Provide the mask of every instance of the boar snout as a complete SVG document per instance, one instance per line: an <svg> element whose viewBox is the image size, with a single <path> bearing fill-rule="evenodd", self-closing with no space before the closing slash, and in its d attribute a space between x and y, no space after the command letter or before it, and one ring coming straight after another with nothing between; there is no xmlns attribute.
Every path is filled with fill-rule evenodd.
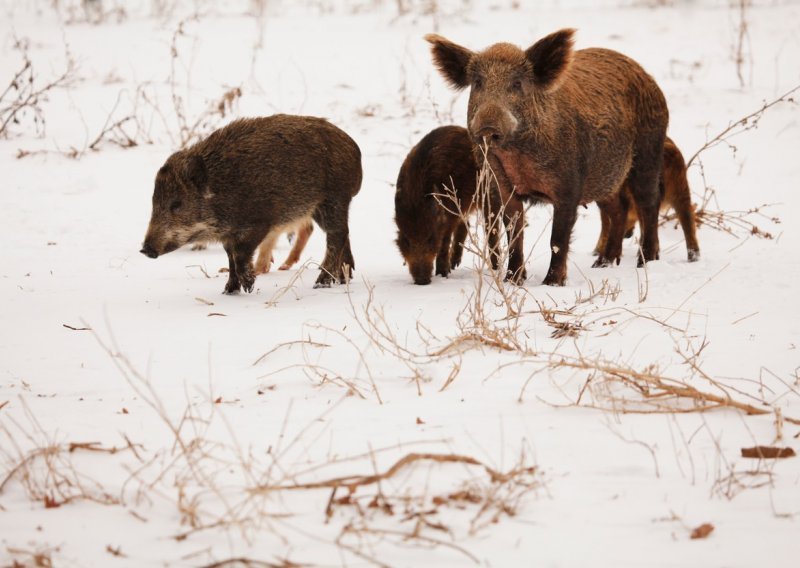
<svg viewBox="0 0 800 568"><path fill-rule="evenodd" d="M478 109L470 122L470 130L473 138L479 142L486 138L490 139L490 141L502 144L512 136L516 130L519 122L516 118L510 111L495 104L486 104Z"/></svg>
<svg viewBox="0 0 800 568"><path fill-rule="evenodd" d="M152 248L152 247L149 243L145 242L140 252L141 253L150 258L154 259L159 256L156 250Z"/></svg>
<svg viewBox="0 0 800 568"><path fill-rule="evenodd" d="M416 285L426 285L430 284L432 280L433 264L432 259L431 261L411 262L409 264L409 271Z"/></svg>

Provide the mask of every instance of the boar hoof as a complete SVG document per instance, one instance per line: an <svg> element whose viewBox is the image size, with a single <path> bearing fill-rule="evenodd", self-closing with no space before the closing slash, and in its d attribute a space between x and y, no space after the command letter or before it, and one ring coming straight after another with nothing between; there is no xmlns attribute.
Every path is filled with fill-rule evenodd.
<svg viewBox="0 0 800 568"><path fill-rule="evenodd" d="M505 282L510 282L517 285L522 285L527 277L526 271L523 267L514 271L508 270L505 277Z"/></svg>
<svg viewBox="0 0 800 568"><path fill-rule="evenodd" d="M314 289L321 288L330 288L333 281L333 277L330 273L323 269L317 279L313 287Z"/></svg>
<svg viewBox="0 0 800 568"><path fill-rule="evenodd" d="M224 289L224 294L232 295L238 293L240 290L240 285L238 281L234 281L229 279Z"/></svg>
<svg viewBox="0 0 800 568"><path fill-rule="evenodd" d="M255 280L255 275L251 272L247 272L247 273L238 277L245 292L249 293L253 292Z"/></svg>
<svg viewBox="0 0 800 568"><path fill-rule="evenodd" d="M700 251L696 249L689 249L687 252L687 257L689 262L696 262L700 257Z"/></svg>
<svg viewBox="0 0 800 568"><path fill-rule="evenodd" d="M564 286L566 282L566 275L559 275L550 270L543 281L543 285L550 286Z"/></svg>

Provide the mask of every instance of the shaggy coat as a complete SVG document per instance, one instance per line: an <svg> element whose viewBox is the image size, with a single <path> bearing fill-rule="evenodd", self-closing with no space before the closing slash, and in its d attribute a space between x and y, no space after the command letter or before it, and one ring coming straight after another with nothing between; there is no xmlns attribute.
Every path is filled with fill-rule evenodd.
<svg viewBox="0 0 800 568"><path fill-rule="evenodd" d="M642 250L640 263L658 258L658 184L669 113L659 85L635 61L617 52L606 49L573 50L573 30L567 29L548 35L525 50L504 42L476 53L435 34L425 37L432 45L433 60L445 79L456 89L469 88L468 129L475 145L485 147L505 203L519 203L509 196L554 205L550 264L544 283L550 285L564 285L567 277L567 257L578 206L594 201L614 222L596 265L604 265L619 256L629 201L620 197L620 187L627 184L642 224ZM509 273L517 283L525 278L522 231L523 223L518 221L510 246Z"/></svg>
<svg viewBox="0 0 800 568"><path fill-rule="evenodd" d="M429 284L435 263L435 273L445 277L460 264L464 242L467 232L466 218L473 209L476 189L477 166L473 154L473 144L466 129L458 126L444 126L431 131L414 146L405 159L398 175L395 197L395 219L398 230L396 243L407 265L415 284Z"/></svg>
<svg viewBox="0 0 800 568"><path fill-rule="evenodd" d="M348 218L350 201L359 191L362 179L361 154L359 147L345 132L321 118L287 115L237 120L214 132L201 142L171 155L156 175L152 215L141 252L153 259L188 243L211 240L223 243L229 262L229 277L223 292L252 291L255 279L252 263L253 252L271 231L310 217L325 231L327 239L326 253L314 287L327 287L334 281L343 282L350 277L354 264L349 238Z"/></svg>
<svg viewBox="0 0 800 568"><path fill-rule="evenodd" d="M694 209L687 177L687 170L684 158L680 150L671 139L667 136L663 153L663 166L661 178L659 183L660 209L663 213L671 207L675 212L684 234L688 261L693 262L699 259L700 252L696 234L696 223ZM599 254L605 249L610 223L613 221L601 212L601 233L595 248L595 254ZM629 208L625 229L625 238L631 237L638 218L634 208ZM623 195L630 199L630 190L627 186L622 189Z"/></svg>

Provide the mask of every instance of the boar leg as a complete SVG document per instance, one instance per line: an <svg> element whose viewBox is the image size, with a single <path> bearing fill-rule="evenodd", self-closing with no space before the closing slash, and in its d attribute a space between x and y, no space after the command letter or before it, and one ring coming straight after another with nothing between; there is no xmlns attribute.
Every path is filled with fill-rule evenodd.
<svg viewBox="0 0 800 568"><path fill-rule="evenodd" d="M554 204L553 221L550 244L551 248L551 259L549 268L543 283L544 285L559 286L564 286L566 282L567 268L567 260L571 233L577 217L577 204Z"/></svg>
<svg viewBox="0 0 800 568"><path fill-rule="evenodd" d="M226 243L224 247L227 254L229 263L228 280L225 286L224 291L225 294L232 294L236 293L240 290L241 286L237 275L235 261L234 262L233 249Z"/></svg>
<svg viewBox="0 0 800 568"><path fill-rule="evenodd" d="M671 206L675 211L684 234L688 260L692 262L698 260L700 253L696 233L696 221L693 207L691 201L691 193L688 183L685 160L680 150L670 138L666 139L663 152L663 169L660 184L660 194L662 198L662 206Z"/></svg>
<svg viewBox="0 0 800 568"><path fill-rule="evenodd" d="M696 235L696 225L694 212L690 200L687 195L687 199L675 208L680 224L684 233L687 252L687 258L689 262L697 261L700 257L700 253L699 246Z"/></svg>
<svg viewBox="0 0 800 568"><path fill-rule="evenodd" d="M468 227L466 221L459 220L453 238L452 245L452 249L450 257L450 266L451 270L457 268L461 263L463 252L463 245L467 235Z"/></svg>
<svg viewBox="0 0 800 568"><path fill-rule="evenodd" d="M593 252L593 255L598 256L605 250L608 237L610 222L607 211L598 204L598 208L600 212L601 225L601 229L599 237Z"/></svg>
<svg viewBox="0 0 800 568"><path fill-rule="evenodd" d="M313 231L313 223L310 221L305 221L297 231L295 237L293 245L289 255L282 265L279 268L279 270L287 270L297 263Z"/></svg>
<svg viewBox="0 0 800 568"><path fill-rule="evenodd" d="M664 148L664 137L651 137L640 142L635 149L634 162L628 175L627 183L636 206L640 223L641 239L641 246L637 265L641 267L646 262L659 259L658 219L660 204L659 180L663 164Z"/></svg>
<svg viewBox="0 0 800 568"><path fill-rule="evenodd" d="M448 277L450 272L451 266L450 254L452 234L450 232L446 232L441 241L435 264L436 264L435 274L440 275L444 277Z"/></svg>
<svg viewBox="0 0 800 568"><path fill-rule="evenodd" d="M687 252L687 257L690 262L698 260L700 255L699 246L696 234L696 223L694 211L691 201L690 189L687 180L685 167L681 155L679 164L665 159L664 170L662 177L665 199L675 211L684 234Z"/></svg>
<svg viewBox="0 0 800 568"><path fill-rule="evenodd" d="M326 252L321 267L320 273L313 288L328 287L335 281L342 283L351 277L354 264L352 253L350 248L348 222L348 209L349 203L332 203L324 202L314 211L313 218L326 233ZM343 265L348 267L343 271Z"/></svg>
<svg viewBox="0 0 800 568"><path fill-rule="evenodd" d="M255 281L255 275L253 271L252 260L253 253L263 238L255 238L223 244L229 259L229 278L224 290L225 294L232 294L238 292L242 287L247 293L252 292Z"/></svg>
<svg viewBox="0 0 800 568"><path fill-rule="evenodd" d="M619 264L622 252L622 242L626 228L629 204L627 194L623 191L609 199L597 202L606 225L605 232L606 241L604 246L592 267L606 267L614 263Z"/></svg>
<svg viewBox="0 0 800 568"><path fill-rule="evenodd" d="M255 274L266 274L270 270L273 259L273 251L276 243L281 234L282 233L277 228L270 231L258 247L258 256L255 265Z"/></svg>
<svg viewBox="0 0 800 568"><path fill-rule="evenodd" d="M520 285L524 282L527 276L524 264L524 208L522 201L512 196L510 196L505 202L503 209L504 213L504 219L509 250L508 267L505 280Z"/></svg>

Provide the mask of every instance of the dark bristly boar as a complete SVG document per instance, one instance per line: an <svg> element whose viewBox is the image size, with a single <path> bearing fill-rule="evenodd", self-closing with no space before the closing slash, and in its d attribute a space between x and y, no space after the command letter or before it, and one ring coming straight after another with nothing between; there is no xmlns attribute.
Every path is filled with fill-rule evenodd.
<svg viewBox="0 0 800 568"><path fill-rule="evenodd" d="M252 263L253 253L271 230L310 217L325 231L327 238L326 252L315 287L327 287L334 281L343 282L350 277L354 264L349 237L348 217L350 200L359 192L362 179L361 154L359 147L345 132L321 118L286 115L237 120L214 132L204 140L169 157L156 175L152 215L141 253L154 259L188 243L200 241L221 241L229 259L229 277L223 292L252 291L255 279Z"/></svg>
<svg viewBox="0 0 800 568"><path fill-rule="evenodd" d="M473 152L473 144L466 129L458 126L442 126L425 135L411 150L404 161L398 175L395 197L395 220L398 228L397 245L407 265L415 284L424 285L430 283L435 261L435 273L445 277L460 264L467 230L466 217L473 208L476 189L477 167ZM452 196L448 190L455 190Z"/></svg>
<svg viewBox="0 0 800 568"><path fill-rule="evenodd" d="M661 178L659 182L660 209L663 213L671 207L675 212L684 234L688 261L693 262L700 258L700 251L696 233L696 223L694 209L687 177L687 170L684 158L674 141L667 137L665 143L663 154L663 166ZM611 220L601 212L601 233L595 248L595 254L600 254L605 248ZM625 238L632 236L638 218L634 207L628 211L625 229ZM624 187L621 192L630 199L630 188Z"/></svg>
<svg viewBox="0 0 800 568"><path fill-rule="evenodd" d="M432 44L433 60L444 77L456 89L470 88L468 111L468 129L476 145L487 144L489 162L497 178L505 202L510 194L538 203L554 205L551 239L551 262L543 284L565 285L569 244L579 205L595 201L610 218L621 220L612 224L607 243L596 264L605 265L619 257L628 203L618 195L623 183L628 184L642 224L642 248L638 264L658 258L658 181L669 114L664 97L658 85L636 62L618 52L597 48L572 51L574 30L566 29L548 35L525 50L504 42L476 53L435 34L425 37ZM521 253L509 270L523 269ZM522 249L522 236L514 242Z"/></svg>

